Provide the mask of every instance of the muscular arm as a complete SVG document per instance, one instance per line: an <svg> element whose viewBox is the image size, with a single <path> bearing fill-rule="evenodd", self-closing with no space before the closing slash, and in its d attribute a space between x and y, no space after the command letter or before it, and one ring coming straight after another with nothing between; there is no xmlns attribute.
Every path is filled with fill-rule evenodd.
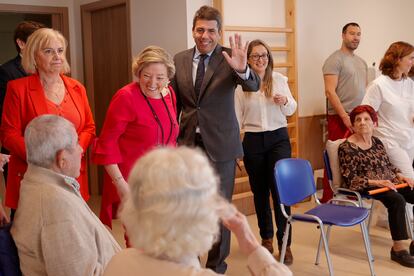
<svg viewBox="0 0 414 276"><path fill-rule="evenodd" d="M326 74L325 76L324 74L325 93L328 100L342 120L346 127L353 133L352 126L349 116L343 107L336 93L336 89L338 82L338 75L328 74Z"/></svg>

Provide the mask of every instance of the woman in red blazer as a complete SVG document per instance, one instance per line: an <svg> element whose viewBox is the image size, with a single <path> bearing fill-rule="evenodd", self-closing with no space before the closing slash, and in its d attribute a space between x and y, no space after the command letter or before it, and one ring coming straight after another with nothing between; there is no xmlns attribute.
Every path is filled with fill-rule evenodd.
<svg viewBox="0 0 414 276"><path fill-rule="evenodd" d="M7 181L5 205L16 210L18 203L20 182L27 168L26 153L23 136L27 124L34 118L43 114L54 114L64 117L73 123L79 136L79 142L85 152L95 135L95 126L84 86L77 81L64 75L69 72L70 68L65 57L67 43L62 34L55 30L47 28L43 28L34 32L28 39L22 60L22 65L26 72L32 75L9 82L5 98L1 126L1 144L10 151L9 173ZM85 200L89 199L87 180L86 160L84 156L82 159L81 174L78 179L81 194Z"/></svg>

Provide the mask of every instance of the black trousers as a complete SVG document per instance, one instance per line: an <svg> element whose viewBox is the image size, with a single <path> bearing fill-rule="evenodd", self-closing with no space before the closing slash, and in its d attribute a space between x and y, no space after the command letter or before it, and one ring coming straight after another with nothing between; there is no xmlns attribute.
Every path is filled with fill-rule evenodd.
<svg viewBox="0 0 414 276"><path fill-rule="evenodd" d="M269 196L272 195L277 231L276 235L277 237L278 245L282 245L285 228L287 220L282 213L279 203L279 196L275 185L274 172L274 166L278 160L291 157L291 147L288 135L287 128L283 127L273 131L259 132L258 133L250 132L245 133L243 142L244 156L244 162L249 178L251 189L254 195L254 201L261 239L268 239L273 238L274 233L271 209ZM291 227L287 246L291 244ZM290 213L290 207L284 207L289 215Z"/></svg>
<svg viewBox="0 0 414 276"><path fill-rule="evenodd" d="M225 260L228 256L230 252L230 246L231 234L229 230L221 224L220 227L220 235L218 241L213 245L208 254L207 262L206 263L206 267L211 269L217 273L224 274L227 269L227 264ZM222 162L216 162L210 159L212 165L220 179L220 192L222 196L230 202L231 202L234 187L235 173L235 168L236 164L235 160L226 161ZM206 151L200 134L196 134L195 145L205 151Z"/></svg>
<svg viewBox="0 0 414 276"><path fill-rule="evenodd" d="M401 240L405 240L409 238L407 231L405 213L406 215L406 202L414 204L414 190L411 190L411 188L407 187L408 188L398 189L398 192L390 191L378 194L373 196L373 198L382 202L387 209L388 213L388 217L390 229L392 240L396 241Z"/></svg>

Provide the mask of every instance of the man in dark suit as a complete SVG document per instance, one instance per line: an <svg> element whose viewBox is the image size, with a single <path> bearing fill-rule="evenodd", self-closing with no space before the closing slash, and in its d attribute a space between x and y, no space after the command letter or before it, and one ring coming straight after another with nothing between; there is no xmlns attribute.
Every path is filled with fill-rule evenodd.
<svg viewBox="0 0 414 276"><path fill-rule="evenodd" d="M240 140L240 133L234 107L234 95L236 86L240 84L244 91L257 91L260 86L259 78L247 65L247 43L243 45L239 35L230 38L231 49L223 47L217 43L222 35L222 20L221 15L217 9L207 6L202 6L196 13L193 20L193 36L196 47L180 52L174 57L176 72L172 84L177 94L178 110L181 110L179 144L198 146L204 150L214 166L220 179L220 187L223 196L230 201L233 193L235 170L235 160L243 155L242 146ZM230 249L230 232L222 226L220 240L210 249L206 266L219 273L224 273L228 267L225 261Z"/></svg>
<svg viewBox="0 0 414 276"><path fill-rule="evenodd" d="M21 60L22 52L25 46L27 40L30 35L35 31L40 28L46 27L42 24L37 22L31 21L24 21L18 24L14 32L14 41L15 45L18 55L14 58L8 61L0 66L0 118L1 120L3 109L3 104L6 92L7 86L8 81L16 79L27 76L21 64ZM6 180L7 178L7 165L5 165L3 174ZM8 150L1 148L1 153L9 154Z"/></svg>

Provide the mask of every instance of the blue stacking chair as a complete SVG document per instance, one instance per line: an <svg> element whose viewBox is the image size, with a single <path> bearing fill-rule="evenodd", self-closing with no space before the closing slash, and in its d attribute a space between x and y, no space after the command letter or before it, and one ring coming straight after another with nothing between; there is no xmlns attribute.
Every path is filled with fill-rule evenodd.
<svg viewBox="0 0 414 276"><path fill-rule="evenodd" d="M299 221L316 224L320 230L320 239L315 264L319 264L319 251L323 242L330 275L334 275L333 269L328 246L330 230L332 226L350 227L358 224L360 225L369 264L371 275L375 275L372 261L372 257L368 232L364 222L369 214L369 210L362 207L358 207L354 201L339 199L335 199L331 202L327 204L321 204L317 198L312 168L308 160L289 158L280 160L276 163L274 171L277 189L279 194L279 201L283 214L287 219L287 223L283 240L280 261L283 264L287 245L289 230L292 222ZM312 195L318 205L305 213L288 215L285 210L284 206L291 206L299 202ZM352 205L353 206L332 204L332 202L340 202ZM327 228L325 233L325 227Z"/></svg>

